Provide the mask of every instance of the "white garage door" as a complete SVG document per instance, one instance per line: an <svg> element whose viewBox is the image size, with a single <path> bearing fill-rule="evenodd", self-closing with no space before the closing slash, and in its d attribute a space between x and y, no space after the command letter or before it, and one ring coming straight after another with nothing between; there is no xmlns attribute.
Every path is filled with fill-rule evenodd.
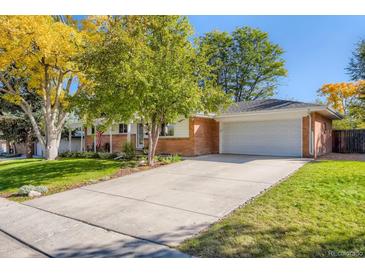
<svg viewBox="0 0 365 274"><path fill-rule="evenodd" d="M243 154L262 155L285 156L301 156L301 119L292 119L290 120L256 121L252 122L221 122L221 152L224 153Z"/></svg>

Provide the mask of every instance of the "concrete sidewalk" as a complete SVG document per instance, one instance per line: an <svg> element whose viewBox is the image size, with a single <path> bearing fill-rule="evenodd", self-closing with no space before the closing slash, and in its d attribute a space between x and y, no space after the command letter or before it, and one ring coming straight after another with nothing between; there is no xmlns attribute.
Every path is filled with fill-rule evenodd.
<svg viewBox="0 0 365 274"><path fill-rule="evenodd" d="M19 241L0 231L0 258L10 258L8 257L15 258L42 258L47 257L47 256L36 250Z"/></svg>
<svg viewBox="0 0 365 274"><path fill-rule="evenodd" d="M12 237L0 232L0 257L110 257L187 257L186 255L171 248L106 230L74 220L63 217L24 205L0 198L0 230L4 231L12 236ZM23 243L16 240L20 239ZM42 251L44 254L37 251Z"/></svg>

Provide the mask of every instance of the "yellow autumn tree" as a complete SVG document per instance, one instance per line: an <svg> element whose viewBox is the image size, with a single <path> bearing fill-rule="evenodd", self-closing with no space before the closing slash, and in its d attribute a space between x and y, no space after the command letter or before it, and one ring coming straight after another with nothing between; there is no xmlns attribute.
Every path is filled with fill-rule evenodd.
<svg viewBox="0 0 365 274"><path fill-rule="evenodd" d="M70 17L65 17L66 20L61 20L57 17L53 16L0 16L0 96L13 103L19 105L29 118L38 140L45 152L45 159L54 160L58 155L58 149L62 130L70 110L70 103L72 98L83 86L84 77L78 66L76 57L84 48L87 35L73 22ZM29 90L41 98L42 106L42 123L37 123L32 110L32 106L23 93L24 81Z"/></svg>
<svg viewBox="0 0 365 274"><path fill-rule="evenodd" d="M365 80L361 80L356 82L348 82L324 84L319 91L319 95L325 97L328 105L329 105L338 111L343 113L348 114L350 106L352 105L355 100L359 99L362 92L365 88Z"/></svg>

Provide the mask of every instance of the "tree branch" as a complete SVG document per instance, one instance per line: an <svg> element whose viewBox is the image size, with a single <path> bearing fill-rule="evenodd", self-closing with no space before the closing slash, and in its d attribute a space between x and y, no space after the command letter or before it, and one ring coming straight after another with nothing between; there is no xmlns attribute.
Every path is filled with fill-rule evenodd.
<svg viewBox="0 0 365 274"><path fill-rule="evenodd" d="M56 88L56 92L55 97L54 106L52 110L52 119L54 122L54 120L56 116L59 112L59 97L62 90L62 85L64 74L61 70L59 73L59 75L57 81Z"/></svg>
<svg viewBox="0 0 365 274"><path fill-rule="evenodd" d="M2 88L0 89L4 92L10 94L16 95L16 92L10 84L3 75L4 74L0 74L1 83L2 81L8 89L9 90L6 90Z"/></svg>
<svg viewBox="0 0 365 274"><path fill-rule="evenodd" d="M25 113L29 118L35 133L39 141L43 147L44 149L45 145L45 140L43 136L41 135L39 127L36 121L31 108L29 104L22 98L22 102L20 105L20 106Z"/></svg>
<svg viewBox="0 0 365 274"><path fill-rule="evenodd" d="M58 124L56 128L56 131L61 131L64 126L65 123L67 118L68 114L67 112L62 112L64 113L60 114L58 121Z"/></svg>

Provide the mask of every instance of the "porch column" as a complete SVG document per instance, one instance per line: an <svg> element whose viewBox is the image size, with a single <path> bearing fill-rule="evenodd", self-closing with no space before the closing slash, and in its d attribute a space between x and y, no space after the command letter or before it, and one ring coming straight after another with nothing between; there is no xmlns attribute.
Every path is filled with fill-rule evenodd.
<svg viewBox="0 0 365 274"><path fill-rule="evenodd" d="M87 145L86 141L87 133L87 126L85 129L83 126L83 151L86 151L86 147Z"/></svg>
<svg viewBox="0 0 365 274"><path fill-rule="evenodd" d="M96 152L96 125L92 125L94 126L94 133L93 140L94 148L94 152Z"/></svg>
<svg viewBox="0 0 365 274"><path fill-rule="evenodd" d="M114 152L113 151L112 142L112 127L109 128L110 143L110 153Z"/></svg>
<svg viewBox="0 0 365 274"><path fill-rule="evenodd" d="M80 144L80 152L84 151L83 150L83 134L84 136L83 126L81 126L80 131L81 131Z"/></svg>
<svg viewBox="0 0 365 274"><path fill-rule="evenodd" d="M72 148L72 132L70 128L69 129L69 139L68 137L69 141L69 145L68 143L69 147L69 152L71 152Z"/></svg>
<svg viewBox="0 0 365 274"><path fill-rule="evenodd" d="M127 125L127 142L130 143L131 139L131 125L129 122Z"/></svg>

